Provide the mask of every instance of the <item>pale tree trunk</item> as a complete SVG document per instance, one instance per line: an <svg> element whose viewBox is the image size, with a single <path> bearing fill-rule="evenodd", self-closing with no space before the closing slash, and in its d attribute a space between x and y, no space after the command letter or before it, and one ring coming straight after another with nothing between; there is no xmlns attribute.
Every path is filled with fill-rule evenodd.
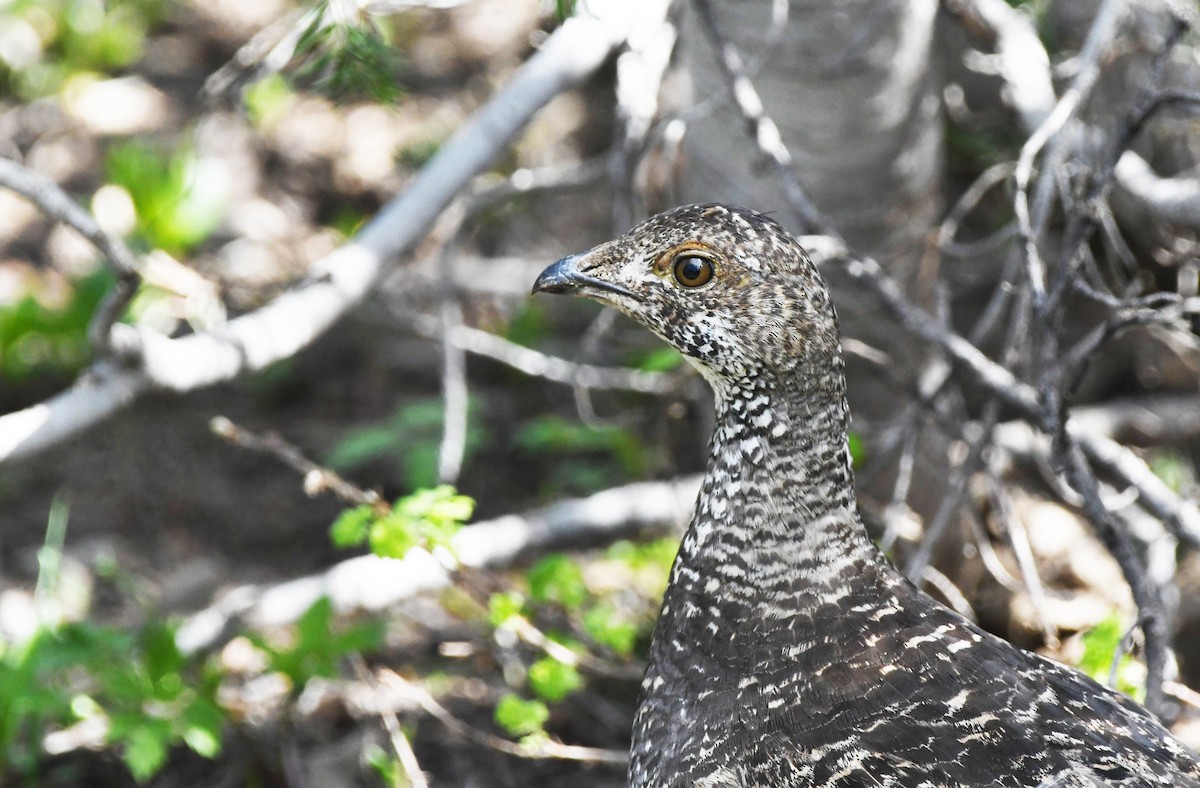
<svg viewBox="0 0 1200 788"><path fill-rule="evenodd" d="M757 73L753 81L794 160L794 169L812 200L856 250L874 255L909 287L914 283L926 235L940 213L942 134L937 81L932 70L931 48L937 0L852 0L848 2L791 2L785 25L775 32L771 15L779 0L742 0L712 3L722 32ZM688 201L723 200L771 212L796 229L788 204L770 170L756 165L762 156L740 131L743 125L729 98L689 123L681 195ZM684 58L697 102L725 86L712 47L691 8L683 23Z"/></svg>
<svg viewBox="0 0 1200 788"><path fill-rule="evenodd" d="M932 56L937 0L868 0L791 2L780 25L781 0L739 0L711 3L719 29L745 60L766 113L776 124L793 160L792 168L813 203L856 253L874 256L906 289L911 298L931 308L938 258L930 238L942 212L943 129L938 80ZM803 229L776 176L744 129L748 126L726 90L716 53L697 8L688 7L681 25L683 60L696 104L709 106L693 112L687 127L679 188L682 202L731 201L770 213L794 230ZM878 303L831 265L822 270L831 288L844 334L884 351L903 376L918 376L929 358L919 344L879 317ZM856 427L867 440L868 450L889 423L899 423L904 398L872 366L848 357L850 399ZM924 428L916 445L915 475L908 495L900 498L928 524L947 493L946 440L933 429ZM896 470L890 467L859 486L867 496L882 504L892 499ZM720 101L708 97L724 92Z"/></svg>

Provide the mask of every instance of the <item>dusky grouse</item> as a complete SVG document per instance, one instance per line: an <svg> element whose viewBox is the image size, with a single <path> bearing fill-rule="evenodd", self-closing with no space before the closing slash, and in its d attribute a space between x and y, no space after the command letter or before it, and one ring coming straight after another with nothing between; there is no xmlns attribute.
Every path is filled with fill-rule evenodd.
<svg viewBox="0 0 1200 788"><path fill-rule="evenodd" d="M857 513L847 439L848 411L836 316L823 280L799 243L776 222L749 210L707 204L683 207L653 217L618 239L557 262L538 277L533 292L579 293L615 307L655 331L694 364L715 390L718 416L696 512L683 538L654 635L634 726L629 780L634 788L783 788L808 786L1200 786L1200 762L1140 706L1077 672L996 638L928 598L900 575L870 541Z"/></svg>

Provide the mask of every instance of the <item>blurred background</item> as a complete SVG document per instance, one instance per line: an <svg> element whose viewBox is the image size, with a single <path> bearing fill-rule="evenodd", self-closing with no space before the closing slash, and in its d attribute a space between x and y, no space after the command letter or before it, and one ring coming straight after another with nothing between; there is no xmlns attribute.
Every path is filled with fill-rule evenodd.
<svg viewBox="0 0 1200 788"><path fill-rule="evenodd" d="M532 0L402 0L306 4L274 0L0 0L0 156L14 165L0 173L0 482L0 784L49 786L624 785L624 755L645 651L680 531L689 516L711 426L711 395L680 356L633 323L586 301L527 296L534 277L552 261L610 238L651 213L683 202L728 201L767 211L805 239L831 284L846 338L854 422L852 442L867 525L896 562L937 598L1022 646L1047 653L1145 700L1145 639L1133 624L1150 609L1169 633L1158 711L1194 749L1200 740L1200 567L1195 462L1200 423L1196 298L1200 285L1200 46L1192 8L1108 0L881 0L810 5L777 1L586 4ZM178 340L237 335L289 293L311 292L354 268L341 254L359 240L375 256L363 287L324 316L313 309L264 328L267 355L211 371ZM1045 433L1067 414L1086 454L1112 523L1091 522ZM931 335L961 337L1043 399L1024 411ZM501 96L531 119L455 138ZM898 313L846 261L875 258L905 304ZM1033 300L1026 236L1044 259L1054 305ZM559 80L538 99L519 75L536 63ZM1114 559L1110 525L1135 547L1132 566ZM460 182L439 192L426 175L458 164ZM1149 578L1153 599L1134 599L1130 575ZM435 219L404 230L415 204ZM45 427L40 402L63 405ZM104 238L129 247L125 267ZM926 317L924 335L904 315Z"/></svg>

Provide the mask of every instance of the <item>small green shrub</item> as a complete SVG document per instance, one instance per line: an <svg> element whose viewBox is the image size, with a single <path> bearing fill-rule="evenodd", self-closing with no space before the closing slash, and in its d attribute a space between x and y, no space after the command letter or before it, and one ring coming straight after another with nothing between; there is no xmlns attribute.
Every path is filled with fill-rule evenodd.
<svg viewBox="0 0 1200 788"><path fill-rule="evenodd" d="M175 256L182 256L206 240L217 228L224 217L228 202L228 177L219 163L199 158L194 150L184 147L170 153L137 141L113 146L108 153L106 165L109 180L128 192L137 211L136 234L147 246L164 250Z"/></svg>
<svg viewBox="0 0 1200 788"><path fill-rule="evenodd" d="M256 633L248 638L268 655L269 669L289 677L294 694L299 693L311 678L333 678L340 675L340 661L348 656L378 649L383 640L384 628L382 622L370 621L340 627L335 619L332 603L327 597L322 597L301 616L296 625L294 639L287 645L275 645Z"/></svg>
<svg viewBox="0 0 1200 788"><path fill-rule="evenodd" d="M549 711L545 703L538 700L525 700L514 694L507 694L497 703L494 713L495 722L510 735L520 737L540 734L544 734L544 726L549 718Z"/></svg>
<svg viewBox="0 0 1200 788"><path fill-rule="evenodd" d="M418 547L452 549L451 541L461 525L472 517L475 505L473 499L456 493L452 486L443 485L434 488L421 490L397 500L389 511L381 512L369 505L363 505L344 511L331 527L331 537L336 547L344 548L356 547L368 542L373 553L382 557L403 558L411 548Z"/></svg>
<svg viewBox="0 0 1200 788"><path fill-rule="evenodd" d="M12 305L0 307L0 378L12 382L48 375L73 375L85 366L92 356L87 337L88 325L98 305L115 280L106 267L71 283L71 294L62 307L46 306L32 296L26 296Z"/></svg>
<svg viewBox="0 0 1200 788"><path fill-rule="evenodd" d="M403 482L410 489L429 488L437 483L438 457L443 421L443 404L440 398L429 397L402 405L387 420L349 431L325 458L325 464L341 472L351 471L376 460L386 460L394 463ZM468 408L468 425L464 454L469 459L486 443L487 433L477 424L476 409L472 402Z"/></svg>
<svg viewBox="0 0 1200 788"><path fill-rule="evenodd" d="M294 71L296 80L338 101L369 99L382 104L392 103L404 93L397 81L401 59L387 38L387 30L377 25L364 13L351 20L330 22L326 2L317 4L313 21L302 34L296 48L299 64Z"/></svg>
<svg viewBox="0 0 1200 788"><path fill-rule="evenodd" d="M50 729L97 717L108 720L108 742L117 748L134 778L144 782L160 770L171 747L181 743L204 757L215 757L221 750L221 731L227 717L216 702L216 684L177 650L174 628L158 620L135 631L86 623L75 623L40 630L26 643L7 646L0 658L0 768L33 777L40 765L42 739Z"/></svg>

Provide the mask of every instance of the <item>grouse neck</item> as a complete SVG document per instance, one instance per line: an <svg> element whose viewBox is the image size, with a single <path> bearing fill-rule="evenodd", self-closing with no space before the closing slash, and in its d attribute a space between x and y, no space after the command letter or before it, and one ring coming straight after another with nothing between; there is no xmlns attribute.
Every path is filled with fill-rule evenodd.
<svg viewBox="0 0 1200 788"><path fill-rule="evenodd" d="M717 390L717 422L696 514L683 540L673 579L674 588L703 606L730 603L740 608L761 599L774 603L788 597L798 604L801 597L829 598L825 591L864 565L878 566L881 557L866 535L857 512L847 433L849 413L840 363L822 375L796 374L782 380L767 374L751 375Z"/></svg>

